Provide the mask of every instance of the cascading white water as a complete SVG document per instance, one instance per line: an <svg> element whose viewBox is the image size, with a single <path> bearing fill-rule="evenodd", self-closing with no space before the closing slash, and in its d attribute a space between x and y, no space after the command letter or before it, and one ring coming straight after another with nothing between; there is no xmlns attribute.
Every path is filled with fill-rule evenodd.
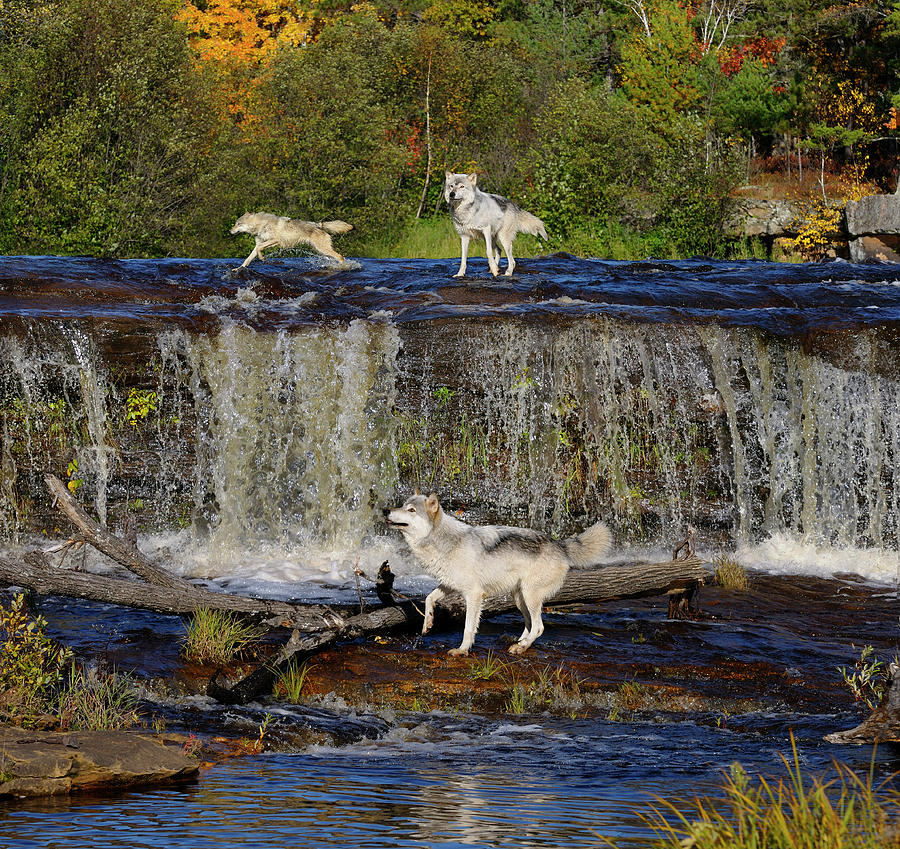
<svg viewBox="0 0 900 849"><path fill-rule="evenodd" d="M452 399L470 420L480 420L492 457L483 463L474 482L459 486L465 498L490 501L501 515L517 515L555 531L565 527L566 512L610 516L621 529L672 540L688 521L726 522L734 542L746 543L783 530L811 543L853 547L897 547L900 486L896 471L900 410L900 384L874 369L867 335L855 335L837 365L796 345L750 329L725 329L715 326L630 325L607 319L585 319L551 327L511 322L484 324L475 332L461 324L440 342L455 360L458 392ZM432 355L406 365L410 383L425 387L417 414L423 415L429 393L440 393L447 367Z"/></svg>
<svg viewBox="0 0 900 849"><path fill-rule="evenodd" d="M876 364L874 341L864 332L843 336L841 357L825 357L755 329L642 324L586 316L541 322L513 318L402 324L363 320L264 333L227 320L213 333L162 331L155 335L143 386L154 382L160 409L146 431L120 426L123 391L109 379L115 355L99 349L85 329L45 323L39 333L3 337L3 510L14 521L8 484L15 464L20 502L26 485L39 486L39 471L74 455L98 515L106 517L113 477L153 476L153 526L189 525L199 571L218 576L255 557L259 574L279 574L278 562L314 561L345 576L358 552L371 549L381 506L419 484L437 489L447 501L485 517L566 533L598 514L615 524L619 539L667 545L692 521L717 545L748 545L782 533L805 545L897 552L900 509L900 384ZM63 403L65 441L53 442L56 402ZM142 435L140 465L128 440Z"/></svg>
<svg viewBox="0 0 900 849"><path fill-rule="evenodd" d="M324 327L262 335L238 323L227 324L213 337L171 332L160 337L161 360L190 386L197 424L194 496L197 520L194 527L206 548L213 573L250 557L341 561L360 549L396 481L390 411L394 400L394 369L399 341L396 327L383 323L354 321L345 327Z"/></svg>
<svg viewBox="0 0 900 849"><path fill-rule="evenodd" d="M18 446L18 452L28 458L27 465L42 471L47 468L50 461L50 446L67 447L74 462L70 476L77 486L83 480L90 481L95 513L103 526L107 519L107 489L116 450L108 433L108 401L114 390L108 380L106 367L100 362L92 340L82 328L63 322L56 322L26 340L12 335L0 339L0 360L3 364L5 404L4 423L7 461L19 465L10 453L11 446Z"/></svg>

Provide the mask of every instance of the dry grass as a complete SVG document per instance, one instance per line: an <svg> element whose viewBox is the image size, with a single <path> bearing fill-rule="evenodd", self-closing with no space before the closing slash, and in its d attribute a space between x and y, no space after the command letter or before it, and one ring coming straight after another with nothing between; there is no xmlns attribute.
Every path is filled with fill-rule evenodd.
<svg viewBox="0 0 900 849"><path fill-rule="evenodd" d="M745 569L732 555L721 552L713 558L713 564L715 568L715 582L726 589L741 591L746 591L749 587L749 579Z"/></svg>
<svg viewBox="0 0 900 849"><path fill-rule="evenodd" d="M793 760L783 758L789 777L773 784L760 776L753 782L738 764L733 765L724 783L724 798L701 798L671 801L657 797L649 812L638 814L657 837L654 846L686 849L883 849L900 846L898 819L900 796L895 790L875 787L871 775L861 778L846 767L836 766L837 777L829 782L817 777L810 779L801 774L797 749L792 735ZM602 837L608 845L615 846L611 840Z"/></svg>

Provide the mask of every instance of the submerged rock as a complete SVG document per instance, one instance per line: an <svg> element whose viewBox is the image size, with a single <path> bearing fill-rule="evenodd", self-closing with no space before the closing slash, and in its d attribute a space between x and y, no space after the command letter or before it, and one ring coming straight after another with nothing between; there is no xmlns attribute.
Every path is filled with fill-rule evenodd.
<svg viewBox="0 0 900 849"><path fill-rule="evenodd" d="M72 793L127 788L185 781L196 777L200 766L199 762L181 751L182 739L174 737L161 738L129 731L38 732L12 727L0 728L0 798L68 795Z"/></svg>

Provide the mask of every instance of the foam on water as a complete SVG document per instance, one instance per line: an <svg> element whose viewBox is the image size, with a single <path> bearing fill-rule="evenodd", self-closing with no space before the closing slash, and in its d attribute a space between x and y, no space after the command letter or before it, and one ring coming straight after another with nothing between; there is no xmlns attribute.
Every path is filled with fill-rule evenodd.
<svg viewBox="0 0 900 849"><path fill-rule="evenodd" d="M738 546L735 556L742 565L774 574L793 575L806 575L829 578L842 573L858 575L865 580L900 587L900 552L886 549L830 546L807 541L785 532L779 532L756 544Z"/></svg>

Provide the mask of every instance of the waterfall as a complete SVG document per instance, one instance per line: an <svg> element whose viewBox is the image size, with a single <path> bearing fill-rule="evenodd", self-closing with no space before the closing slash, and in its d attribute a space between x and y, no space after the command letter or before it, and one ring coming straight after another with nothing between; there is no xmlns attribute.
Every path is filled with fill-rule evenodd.
<svg viewBox="0 0 900 849"><path fill-rule="evenodd" d="M88 324L39 322L0 336L2 428L0 504L7 536L54 527L56 519L41 490L43 469L68 477L81 500L89 498L102 522L135 513L144 531L183 528L215 574L253 552L266 557L347 561L378 539L380 507L418 487L437 490L448 504L475 520L500 520L567 534L600 515L612 523L619 538L668 546L690 521L716 546L749 544L782 532L814 545L895 550L898 546L900 419L900 387L873 332L838 333L817 347L748 327L635 323L597 316L507 317L500 319L457 318L394 324L386 320L321 321L288 330L263 331L223 318L212 331L149 329L126 345L112 331L102 336Z"/></svg>
<svg viewBox="0 0 900 849"><path fill-rule="evenodd" d="M77 490L84 482L92 493L94 510L101 524L105 525L107 518L107 490L115 454L108 427L108 399L116 393L109 382L107 368L100 363L93 341L84 329L70 323L54 322L45 326L35 326L25 338L11 334L0 338L0 359L3 365L0 381L3 403L4 464L10 467L9 474L4 476L5 501L14 503L19 520L10 523L10 528L21 525L27 499L11 494L15 487L15 476L21 468L32 480L32 484L42 487L41 472L52 467L61 453L66 456L67 465L56 471L69 479L70 489Z"/></svg>
<svg viewBox="0 0 900 849"><path fill-rule="evenodd" d="M215 336L197 336L182 332L165 333L158 339L161 358L180 392L188 388L196 424L193 494L195 532L208 548L208 558L215 562L237 562L248 552L288 558L315 550L319 558L339 558L361 547L394 488L397 474L394 461L391 408L394 400L394 366L399 342L396 327L382 323L353 321L347 326L262 334L235 323L226 324Z"/></svg>

